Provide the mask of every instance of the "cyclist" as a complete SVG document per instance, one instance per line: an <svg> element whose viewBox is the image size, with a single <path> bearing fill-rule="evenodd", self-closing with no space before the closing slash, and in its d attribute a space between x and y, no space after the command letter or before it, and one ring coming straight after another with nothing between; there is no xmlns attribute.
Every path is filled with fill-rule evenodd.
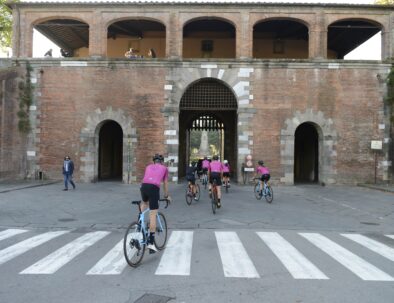
<svg viewBox="0 0 394 303"><path fill-rule="evenodd" d="M258 174L260 177L259 181L260 185L260 188L263 188L263 185L261 184L261 180L262 181L266 183L269 181L270 177L270 173L269 169L265 166L264 167L264 162L261 160L259 160L258 163L259 166L256 169L256 174ZM254 176L256 177L256 175Z"/></svg>
<svg viewBox="0 0 394 303"><path fill-rule="evenodd" d="M149 216L150 220L149 232L150 231L147 248L148 248L150 253L153 253L157 251L157 249L154 244L154 240L156 228L156 218L158 210L158 202L160 198L160 190L161 182L163 182L164 192L164 196L166 199L170 199L168 191L168 168L162 164L164 159L162 155L156 154L153 157L153 163L148 165L145 170L144 176L140 190L143 203L141 205L141 209L142 213L149 205L150 212Z"/></svg>
<svg viewBox="0 0 394 303"><path fill-rule="evenodd" d="M197 200L196 193L196 188L195 183L196 177L195 177L197 169L196 164L197 163L193 161L189 167L187 167L186 172L186 177L189 187L191 184L192 189L192 193L195 200Z"/></svg>
<svg viewBox="0 0 394 303"><path fill-rule="evenodd" d="M214 155L212 159L214 160L210 163L210 165L208 170L209 184L209 194L211 198L212 192L212 184L214 180L216 181L217 189L218 202L217 207L220 208L221 206L221 187L220 187L222 183L221 181L223 177L223 166L219 159L218 155Z"/></svg>
<svg viewBox="0 0 394 303"><path fill-rule="evenodd" d="M210 161L208 160L207 156L205 156L202 162L202 173L203 177L205 174L206 176L210 165Z"/></svg>
<svg viewBox="0 0 394 303"><path fill-rule="evenodd" d="M224 160L223 163L223 186L228 185L229 188L230 186L230 168L229 164L227 160Z"/></svg>

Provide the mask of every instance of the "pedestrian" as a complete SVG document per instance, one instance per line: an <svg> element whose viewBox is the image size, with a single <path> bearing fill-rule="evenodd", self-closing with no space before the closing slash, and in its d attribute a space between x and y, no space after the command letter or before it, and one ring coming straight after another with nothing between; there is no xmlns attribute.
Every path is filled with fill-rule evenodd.
<svg viewBox="0 0 394 303"><path fill-rule="evenodd" d="M75 184L72 179L73 175L74 168L74 164L70 157L68 156L67 156L64 158L63 169L64 183L65 187L63 190L63 191L67 191L68 189L68 181L73 187L74 190L76 188Z"/></svg>

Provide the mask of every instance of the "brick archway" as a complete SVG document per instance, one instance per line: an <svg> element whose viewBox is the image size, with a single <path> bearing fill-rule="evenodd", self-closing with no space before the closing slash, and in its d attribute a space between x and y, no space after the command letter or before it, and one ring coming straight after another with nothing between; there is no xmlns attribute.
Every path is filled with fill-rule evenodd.
<svg viewBox="0 0 394 303"><path fill-rule="evenodd" d="M125 115L124 111L120 109L114 110L110 107L108 107L103 111L98 108L91 114L86 117L86 123L80 134L80 157L81 169L80 167L81 179L85 182L95 182L98 178L98 157L99 133L101 128L104 123L110 120L117 122L121 126L123 133L123 150L122 179L123 183L130 183L136 180L136 174L134 164L136 160L135 157L135 145L137 141L136 130L133 126L133 120L129 117Z"/></svg>
<svg viewBox="0 0 394 303"><path fill-rule="evenodd" d="M283 175L280 181L289 184L294 184L294 158L295 136L296 129L302 124L307 122L313 124L318 134L319 146L319 180L327 184L331 184L336 183L336 157L337 135L333 125L332 119L325 117L321 111L315 112L311 109L301 113L300 111L296 111L293 117L285 121L285 126L281 131L281 164L283 168Z"/></svg>

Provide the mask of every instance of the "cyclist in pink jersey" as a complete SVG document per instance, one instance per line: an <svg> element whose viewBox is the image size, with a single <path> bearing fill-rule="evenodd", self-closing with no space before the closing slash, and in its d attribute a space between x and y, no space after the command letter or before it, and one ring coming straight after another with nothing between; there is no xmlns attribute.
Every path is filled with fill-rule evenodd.
<svg viewBox="0 0 394 303"><path fill-rule="evenodd" d="M216 180L218 199L218 203L217 207L220 208L221 206L221 187L222 183L221 181L223 177L223 167L222 163L217 159L219 159L217 155L214 155L212 159L214 160L210 163L210 165L208 170L209 184L209 195L211 196L212 192L211 192L213 180Z"/></svg>
<svg viewBox="0 0 394 303"><path fill-rule="evenodd" d="M151 253L158 251L154 244L154 240L156 227L156 217L158 209L158 202L160 198L160 190L161 182L163 182L164 192L164 198L170 199L168 191L168 171L167 167L162 164L164 159L162 155L156 154L153 158L153 164L151 164L146 167L144 176L140 190L143 203L141 205L141 210L142 212L149 207L150 211L149 217L150 219L150 225L149 227L150 233L147 247Z"/></svg>
<svg viewBox="0 0 394 303"><path fill-rule="evenodd" d="M230 166L227 160L224 160L223 163L223 185L228 184L226 185L230 186Z"/></svg>
<svg viewBox="0 0 394 303"><path fill-rule="evenodd" d="M256 174L260 176L260 178L259 182L263 181L264 182L268 182L270 178L270 173L269 169L265 166L264 167L264 162L261 160L258 161L259 166L256 169ZM261 183L260 186L262 185Z"/></svg>

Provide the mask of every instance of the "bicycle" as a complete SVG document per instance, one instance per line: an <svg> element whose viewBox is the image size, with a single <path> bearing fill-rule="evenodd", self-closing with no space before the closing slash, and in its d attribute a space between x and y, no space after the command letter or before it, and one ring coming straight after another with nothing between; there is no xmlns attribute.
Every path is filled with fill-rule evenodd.
<svg viewBox="0 0 394 303"><path fill-rule="evenodd" d="M268 203L272 203L273 199L273 190L271 186L265 181L264 182L263 188L261 188L261 183L259 178L255 178L253 179L258 181L257 182L254 187L254 191L256 199L259 200L264 196L266 200Z"/></svg>
<svg viewBox="0 0 394 303"><path fill-rule="evenodd" d="M213 214L217 213L216 212L217 207L218 203L218 199L217 188L216 180L213 180L211 190L211 205Z"/></svg>
<svg viewBox="0 0 394 303"><path fill-rule="evenodd" d="M149 222L146 222L145 215L148 211L148 219L150 209L148 208L142 212L141 209L141 200L136 201L132 201L131 204L138 205L139 213L138 220L131 223L128 227L124 236L123 249L125 258L128 264L132 267L136 267L141 261L144 255L146 246L148 245L149 233ZM160 250L164 249L167 239L167 224L166 219L163 213L157 211L155 237L154 242L157 249ZM169 203L169 199L160 199L159 202L166 202L166 206L164 208L168 207Z"/></svg>
<svg viewBox="0 0 394 303"><path fill-rule="evenodd" d="M192 186L193 186L190 181L188 181L188 185L186 191L186 203L189 205L191 205L193 198L197 201L199 201L200 197L200 188L198 184L197 183L194 185L196 191L194 195L193 192Z"/></svg>
<svg viewBox="0 0 394 303"><path fill-rule="evenodd" d="M204 187L204 189L207 189L208 179L207 173L205 172L203 172L202 177L202 184Z"/></svg>
<svg viewBox="0 0 394 303"><path fill-rule="evenodd" d="M224 186L225 188L225 192L228 193L229 189L230 186L228 181L223 181Z"/></svg>

